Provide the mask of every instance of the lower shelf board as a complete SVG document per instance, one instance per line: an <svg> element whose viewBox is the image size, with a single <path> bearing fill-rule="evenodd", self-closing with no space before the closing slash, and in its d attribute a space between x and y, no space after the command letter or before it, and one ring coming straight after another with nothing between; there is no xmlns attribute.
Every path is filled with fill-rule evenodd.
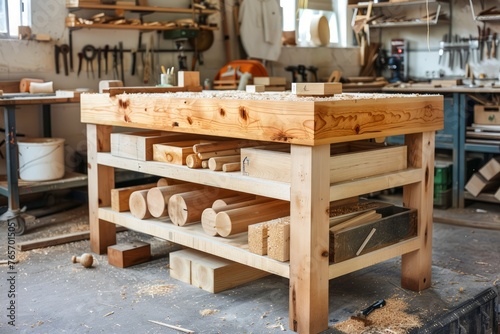
<svg viewBox="0 0 500 334"><path fill-rule="evenodd" d="M100 208L98 214L100 219L143 233L161 238L187 247L201 251L287 278L290 277L289 262L282 262L252 253L248 249L248 238L247 233L241 233L228 238L215 237L207 235L200 224L194 224L181 227L172 224L168 218L143 220L133 217L129 212L121 213L114 211L108 207ZM395 257L417 250L421 243L418 236L345 261L329 265L329 278L332 279Z"/></svg>

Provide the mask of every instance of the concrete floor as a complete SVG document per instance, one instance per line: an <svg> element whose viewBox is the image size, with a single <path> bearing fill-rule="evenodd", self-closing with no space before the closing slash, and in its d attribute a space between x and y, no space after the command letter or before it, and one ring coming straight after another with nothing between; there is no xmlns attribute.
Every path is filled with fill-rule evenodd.
<svg viewBox="0 0 500 334"><path fill-rule="evenodd" d="M0 333L181 333L148 321L152 320L192 330L196 333L274 333L291 332L288 327L288 280L275 276L266 277L234 289L215 294L190 286L169 277L168 253L179 248L171 243L131 231L118 233L118 243L133 240L141 240L151 243L153 257L150 262L123 269L110 266L105 255L95 255L94 267L87 269L71 262L71 256L89 252L89 241L80 241L58 246L17 253L18 263L12 268L0 264ZM431 288L419 293L405 290L400 287L400 258L394 259L330 281L330 307L329 322L332 327L378 299L403 300L408 306L406 313L417 316L424 325L486 289L500 287L500 207L496 205L480 205L488 214L471 207L465 211L451 210L436 210L436 214L452 218L470 214L473 220L486 219L493 229L489 229L434 223L433 260L433 282ZM39 219L27 226L29 231L15 239L19 242L88 229L88 213L86 205L71 210ZM8 325L8 280L11 271L15 271L15 327ZM6 255L8 241L6 223L1 223L0 228L2 260ZM337 329L331 328L324 333L340 333Z"/></svg>

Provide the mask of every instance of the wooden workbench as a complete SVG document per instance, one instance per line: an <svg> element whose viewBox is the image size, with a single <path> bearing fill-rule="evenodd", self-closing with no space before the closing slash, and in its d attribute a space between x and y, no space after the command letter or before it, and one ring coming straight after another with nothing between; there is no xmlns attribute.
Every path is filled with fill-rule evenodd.
<svg viewBox="0 0 500 334"><path fill-rule="evenodd" d="M287 93L263 94L254 95L241 92L201 92L203 93L125 94L111 97L107 94L81 94L81 121L87 123L89 176L89 205L92 252L105 253L108 246L116 243L115 223L123 226L273 273L290 279L289 324L292 330L302 333L317 333L328 328L328 280L401 255L402 255L402 287L418 291L431 286L432 220L434 152L434 131L443 128L443 97L438 95L344 94L328 98L300 98ZM284 263L248 252L245 234L229 239L207 236L198 224L181 227L154 219L140 220L127 213L120 213L110 210L110 191L114 186L114 168L121 168L251 193L290 201L291 208L290 263ZM151 161L138 161L110 155L110 136L113 126L138 128L287 143L291 145L291 171L292 179L290 183L250 178L238 172L224 173ZM418 236L336 264L329 265L329 201L337 200L402 185L404 190L403 200L404 206L418 209ZM328 184L330 144L403 134L408 151L407 169L351 181Z"/></svg>

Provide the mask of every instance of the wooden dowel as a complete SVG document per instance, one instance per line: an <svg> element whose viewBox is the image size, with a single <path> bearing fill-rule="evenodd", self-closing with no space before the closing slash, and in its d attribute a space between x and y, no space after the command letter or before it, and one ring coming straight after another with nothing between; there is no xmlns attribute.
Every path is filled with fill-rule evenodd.
<svg viewBox="0 0 500 334"><path fill-rule="evenodd" d="M211 206L212 203L218 198L236 194L238 194L234 191L220 188L210 187L204 187L204 188L197 190L176 194L170 197L168 204L168 212L170 219L175 225L180 226L196 223L200 221L203 210Z"/></svg>
<svg viewBox="0 0 500 334"><path fill-rule="evenodd" d="M202 168L202 161L195 153L188 155L186 158L186 166L193 169Z"/></svg>
<svg viewBox="0 0 500 334"><path fill-rule="evenodd" d="M155 186L154 182L149 184L139 185L128 187L119 188L111 189L111 209L118 212L130 211L129 200L130 196L134 191L143 190L149 189Z"/></svg>
<svg viewBox="0 0 500 334"><path fill-rule="evenodd" d="M242 140L232 140L228 141L223 141L211 143L202 143L193 145L193 149L195 153L202 153L227 150L241 148L245 147L258 146L262 145L262 142L258 141Z"/></svg>
<svg viewBox="0 0 500 334"><path fill-rule="evenodd" d="M231 155L233 156L216 157L210 158L208 161L208 166L210 170L217 171L221 171L224 164L236 162L240 162L240 155Z"/></svg>
<svg viewBox="0 0 500 334"><path fill-rule="evenodd" d="M208 164L208 160L202 160L201 167L205 169L207 169L209 167Z"/></svg>
<svg viewBox="0 0 500 334"><path fill-rule="evenodd" d="M134 192L130 195L129 202L130 211L133 216L139 219L146 219L152 217L147 207L147 203L146 199L149 189L147 190L139 190Z"/></svg>
<svg viewBox="0 0 500 334"><path fill-rule="evenodd" d="M164 186L168 186L182 184L186 183L185 181L168 178L161 178L157 181L156 186L159 187Z"/></svg>
<svg viewBox="0 0 500 334"><path fill-rule="evenodd" d="M222 169L223 172L231 172L240 171L241 169L241 164L238 160L238 162L227 163L223 164Z"/></svg>
<svg viewBox="0 0 500 334"><path fill-rule="evenodd" d="M261 198L243 201L235 202L231 204L227 205L216 205L216 207L212 206L211 208L207 208L202 212L201 219L202 226L205 232L209 235L214 236L218 235L216 228L216 223L215 221L217 213L228 210L239 208L246 207L257 204L269 202L273 201L272 199L263 197L259 197Z"/></svg>
<svg viewBox="0 0 500 334"><path fill-rule="evenodd" d="M373 228L372 229L368 235L365 239L360 247L356 253L356 256L359 256L360 254L366 246L369 241L372 237L376 230L377 229Z"/></svg>
<svg viewBox="0 0 500 334"><path fill-rule="evenodd" d="M238 208L217 213L216 218L216 228L217 232L220 236L225 237L239 233L246 232L249 225L257 223L290 215L290 203L282 201L271 201L273 202L262 203L242 208Z"/></svg>
<svg viewBox="0 0 500 334"><path fill-rule="evenodd" d="M242 193L235 196L232 196L218 199L213 202L212 207L213 209L220 207L229 205L235 203L244 202L249 200L256 199L256 195L251 194Z"/></svg>
<svg viewBox="0 0 500 334"><path fill-rule="evenodd" d="M185 184L172 185L152 188L148 191L146 200L148 209L151 215L157 218L164 217L168 215L168 210L167 208L170 197L175 194L198 189L202 188L203 186L198 184L190 183L183 183Z"/></svg>
<svg viewBox="0 0 500 334"><path fill-rule="evenodd" d="M236 155L240 154L240 149L238 148L236 149L227 150L208 152L200 153L196 153L199 158L203 160L207 160L213 157L222 156Z"/></svg>

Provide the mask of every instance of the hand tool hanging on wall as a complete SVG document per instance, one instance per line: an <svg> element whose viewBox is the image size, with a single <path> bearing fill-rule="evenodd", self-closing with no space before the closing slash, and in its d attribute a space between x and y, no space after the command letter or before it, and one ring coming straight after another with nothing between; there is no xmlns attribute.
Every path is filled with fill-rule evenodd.
<svg viewBox="0 0 500 334"><path fill-rule="evenodd" d="M59 45L55 45L55 51L54 49L55 59L55 70L56 74L59 74L60 72L59 64L60 52L60 47Z"/></svg>
<svg viewBox="0 0 500 334"><path fill-rule="evenodd" d="M297 70L297 67L295 66L289 66L285 67L285 69L286 71L291 72L291 82L293 83L297 82L296 74Z"/></svg>
<svg viewBox="0 0 500 334"><path fill-rule="evenodd" d="M69 33L69 62L71 71L73 71L73 48L72 35L72 31L70 28Z"/></svg>
<svg viewBox="0 0 500 334"><path fill-rule="evenodd" d="M101 78L101 61L102 55L101 57L102 51L101 47L97 48L97 64L98 78Z"/></svg>
<svg viewBox="0 0 500 334"><path fill-rule="evenodd" d="M108 72L108 59L109 45L106 44L104 47L104 51L103 49L104 55L105 69L105 73L107 76Z"/></svg>
<svg viewBox="0 0 500 334"><path fill-rule="evenodd" d="M131 49L131 60L132 58L131 65L131 75L134 76L136 71L136 65L137 49Z"/></svg>
<svg viewBox="0 0 500 334"><path fill-rule="evenodd" d="M60 46L60 51L63 57L63 63L65 75L68 76L69 74L69 68L68 59L70 51L70 49L69 45L65 44L64 44Z"/></svg>
<svg viewBox="0 0 500 334"><path fill-rule="evenodd" d="M89 44L84 46L82 50L83 56L83 57L86 61L86 65L87 77L89 77L89 69L92 73L92 77L95 78L94 70L93 66L93 62L97 55L97 52L95 47Z"/></svg>
<svg viewBox="0 0 500 334"><path fill-rule="evenodd" d="M124 72L124 67L123 58L124 60L123 53L123 43L121 42L119 42L120 61L121 79L122 82L125 87Z"/></svg>
<svg viewBox="0 0 500 334"><path fill-rule="evenodd" d="M79 62L77 74L79 76L81 72L83 60L83 54L84 53L80 52L76 55L78 55Z"/></svg>
<svg viewBox="0 0 500 334"><path fill-rule="evenodd" d="M112 54L113 60L113 78L114 80L118 80L119 75L118 72L118 49L116 45L113 48L113 56Z"/></svg>
<svg viewBox="0 0 500 334"><path fill-rule="evenodd" d="M297 73L302 76L301 77L302 81L300 82L307 82L307 76L306 67L303 65L298 65L297 68Z"/></svg>

